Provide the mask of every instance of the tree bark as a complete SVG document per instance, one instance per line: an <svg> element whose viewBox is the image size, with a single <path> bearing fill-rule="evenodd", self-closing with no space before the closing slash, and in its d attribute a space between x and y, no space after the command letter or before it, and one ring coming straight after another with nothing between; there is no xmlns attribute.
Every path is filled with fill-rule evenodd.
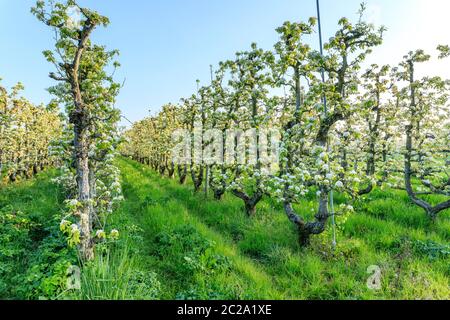
<svg viewBox="0 0 450 320"><path fill-rule="evenodd" d="M185 164L183 165L178 165L178 170L179 182L181 185L185 184L185 183L187 176L187 165Z"/></svg>
<svg viewBox="0 0 450 320"><path fill-rule="evenodd" d="M195 166L193 165L191 165L191 177L193 181L194 185L194 192L197 193L201 190L201 187L203 183L204 167L201 165L198 170L198 175L195 171Z"/></svg>
<svg viewBox="0 0 450 320"><path fill-rule="evenodd" d="M74 155L75 161L78 191L78 201L82 204L78 212L80 228L80 243L79 247L82 260L89 261L94 258L94 245L91 237L92 225L93 207L91 201L89 159L89 150L90 148L88 126L88 114L83 99L79 79L79 70L83 54L90 35L96 26L89 18L80 34L80 38L73 62L69 67L67 71L69 75L69 81L71 85L74 102L74 109L69 117L70 122L74 125Z"/></svg>
<svg viewBox="0 0 450 320"><path fill-rule="evenodd" d="M248 217L253 217L256 213L256 205L259 203L263 196L263 193L259 191L255 192L255 194L251 197L249 196L244 192L236 190L232 190L233 195L243 200L244 201L245 209L246 213Z"/></svg>
<svg viewBox="0 0 450 320"><path fill-rule="evenodd" d="M76 157L76 167L78 191L78 200L81 204L78 214L80 219L80 252L83 259L87 261L92 260L94 257L93 243L91 239L92 225L92 215L91 210L92 206L90 203L91 198L90 185L90 176L88 152L89 148L87 133L82 129L80 125L76 125L75 128L75 144L74 142Z"/></svg>

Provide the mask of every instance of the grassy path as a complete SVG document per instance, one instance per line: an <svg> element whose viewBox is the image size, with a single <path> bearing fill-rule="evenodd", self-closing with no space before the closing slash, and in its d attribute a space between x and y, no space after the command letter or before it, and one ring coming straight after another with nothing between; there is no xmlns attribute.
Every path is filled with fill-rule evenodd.
<svg viewBox="0 0 450 320"><path fill-rule="evenodd" d="M138 246L140 254L147 253L142 259L142 263L159 274L163 275L163 298L176 298L177 296L186 298L241 298L276 299L283 298L283 294L276 289L270 276L248 258L240 254L239 250L234 243L209 227L191 212L190 204L184 200L189 191L181 188L173 190L170 182L159 179L156 174L138 164L121 160L121 169L123 173L123 185L126 201L117 214L118 223L128 227L130 239L134 240L133 247ZM196 271L188 275L176 266L178 255L189 252L172 252L172 256L167 256L160 259L155 257L155 253L158 249L155 240L157 235L165 232L170 235L171 230L187 225L192 226L197 233L208 241L212 241L214 253L226 257L230 260L231 270L210 273L206 270ZM137 237L132 233L137 229L142 229ZM176 271L188 278L180 278ZM199 288L204 292L195 292Z"/></svg>
<svg viewBox="0 0 450 320"><path fill-rule="evenodd" d="M78 299L357 299L448 299L450 295L450 225L449 212L442 215L436 224L430 223L421 210L411 205L405 195L399 192L377 190L357 206L356 211L345 222L339 219L338 248L334 252L330 247L331 235L327 233L315 238L310 248L302 249L297 246L296 234L278 204L266 199L259 205L256 217L250 219L244 214L241 202L229 194L220 202L205 198L203 194L193 194L191 185L181 186L174 180L162 178L147 167L127 159L119 158L125 199L112 217L111 226L120 230L121 240L114 250L99 251L95 262L83 269L82 291L71 296ZM61 190L50 180L56 175L56 171L48 171L31 180L0 187L0 218L5 219L12 214L31 222L23 228L17 228L16 222L0 226L0 298L36 299L40 297L61 298L59 288L64 285L67 259L72 259L73 251L69 251L58 227L63 201ZM381 269L381 290L372 290L367 287L367 268L374 265ZM308 216L314 215L315 199L313 195L304 200L299 208Z"/></svg>
<svg viewBox="0 0 450 320"><path fill-rule="evenodd" d="M189 187L180 186L174 181L162 178L146 167L129 160L119 159L123 177L123 187L126 200L115 217L117 224L124 226L132 242L129 246L136 248L142 268L155 271L161 277L163 298L288 299L317 299L430 298L445 298L450 296L449 283L450 272L448 254L441 255L436 252L444 250L450 238L450 225L446 216L436 226L431 226L423 215L398 195L387 197L385 193L375 193L363 213L357 213L350 217L339 233L340 246L335 253L329 248L328 234L316 239L311 249L302 250L297 246L294 231L277 205L268 201L261 204L256 219L249 219L243 214L240 201L228 196L220 203L200 195L194 195ZM366 282L368 277L367 268L372 265L378 265L383 270L382 289L378 291L367 289ZM209 265L208 258L215 255L228 261L226 270L217 270ZM213 243L205 253L195 253L194 247L202 247L203 241ZM305 201L304 206L308 211L314 207L313 201Z"/></svg>
<svg viewBox="0 0 450 320"><path fill-rule="evenodd" d="M30 180L7 185L0 185L0 299L35 299L40 296L51 292L59 283L52 282L49 278L56 273L56 269L63 264L59 257L69 255L65 240L59 234L59 216L63 207L64 196L60 189L52 180L56 175L56 170L49 170L39 174L34 178Z"/></svg>

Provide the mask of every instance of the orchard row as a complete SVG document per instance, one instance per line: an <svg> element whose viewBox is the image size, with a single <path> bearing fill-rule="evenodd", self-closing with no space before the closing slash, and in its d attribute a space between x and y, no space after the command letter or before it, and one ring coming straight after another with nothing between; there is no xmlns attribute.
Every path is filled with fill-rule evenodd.
<svg viewBox="0 0 450 320"><path fill-rule="evenodd" d="M54 165L58 158L52 152L51 144L60 137L62 126L58 112L56 108L51 106L47 107L34 105L24 98L20 96L20 92L23 88L22 84L18 84L9 92L0 85L0 183L4 180L13 182L21 178L24 179L31 177L48 166Z"/></svg>
<svg viewBox="0 0 450 320"><path fill-rule="evenodd" d="M362 8L359 21L353 23L343 17L335 34L325 45L323 54L311 48L309 44L316 28L316 18L303 23L287 22L277 29L279 40L270 51L263 50L253 43L248 51L238 52L234 58L220 63L215 72L211 72L211 84L198 88L198 92L176 104L165 105L159 113L136 123L125 134L126 143L122 146L121 153L149 165L164 175L175 177L183 184L190 175L196 192L209 188L217 201L228 191L242 200L247 214L254 215L258 204L265 196L282 202L287 218L298 228L300 244L307 245L312 235L322 234L326 229L329 219L348 214L353 211L352 203L377 188L394 188L404 190L414 204L422 208L434 220L440 212L450 207L450 134L449 107L450 81L436 77L417 77L417 65L427 63L432 57L421 50L411 51L396 66L367 65L366 60L374 48L382 44L384 29L365 22ZM210 164L194 162L183 164L174 163L174 148L179 142L173 134L177 130L188 130L194 138L199 127L204 132L211 129L222 131L224 141L227 130L241 130L275 128L281 132L280 157L276 173L272 175L264 174L264 164L258 156L257 161L243 164ZM301 208L300 200L314 192L317 197L316 213L312 219L307 219L306 208ZM200 142L201 150L210 152L215 139L205 134ZM450 47L439 45L436 55L440 60L450 56ZM335 208L333 196L338 193L346 197L346 203ZM438 194L440 203L428 203L426 195ZM187 138L193 150L199 147L197 140ZM256 141L246 140L247 148ZM257 134L256 143L258 147L261 142ZM235 147L242 143L236 138ZM219 153L225 150L211 150Z"/></svg>

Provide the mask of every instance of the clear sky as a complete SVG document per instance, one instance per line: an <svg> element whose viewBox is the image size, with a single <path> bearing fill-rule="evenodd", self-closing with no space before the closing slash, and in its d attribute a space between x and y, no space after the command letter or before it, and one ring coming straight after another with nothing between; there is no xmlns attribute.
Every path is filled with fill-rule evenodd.
<svg viewBox="0 0 450 320"><path fill-rule="evenodd" d="M126 81L116 104L130 120L135 121L147 116L149 111L155 112L165 103L174 102L193 93L196 86L195 80L199 79L204 83L209 82L209 65L231 58L236 51L247 49L251 42L256 42L265 49L271 49L277 40L275 29L287 20L298 21L316 15L315 0L79 0L80 5L90 7L109 17L112 23L108 29L99 28L94 35L94 41L120 50L121 71L116 74L118 81ZM20 80L26 87L25 96L35 103L48 102L51 98L45 89L53 84L47 74L53 69L44 59L41 52L52 47L52 32L30 15L30 8L35 2L31 0L0 0L0 76L7 88ZM384 24L388 29L383 47L375 50L369 62L396 64L408 50L422 48L432 52L437 44L450 44L450 0L367 0L369 20L377 24ZM334 32L338 19L343 16L355 19L361 0L321 0L324 38L328 39ZM427 73L450 77L450 63L427 64ZM317 41L310 44L318 47Z"/></svg>

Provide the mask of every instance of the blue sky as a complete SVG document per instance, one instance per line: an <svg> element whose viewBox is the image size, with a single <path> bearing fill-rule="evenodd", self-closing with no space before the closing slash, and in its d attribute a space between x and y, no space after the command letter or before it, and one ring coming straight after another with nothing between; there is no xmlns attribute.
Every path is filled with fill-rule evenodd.
<svg viewBox="0 0 450 320"><path fill-rule="evenodd" d="M120 50L121 71L117 73L117 81L126 81L116 104L130 120L135 121L147 116L149 111L156 112L164 103L174 102L193 93L196 86L195 80L199 79L204 83L209 81L209 65L232 57L236 51L247 49L252 41L269 50L277 40L276 28L286 20L299 21L315 15L315 0L114 0L79 0L81 5L93 8L110 17L112 23L108 29L99 28L94 35L94 41ZM0 0L0 76L7 88L20 80L26 87L25 96L35 103L48 102L51 96L44 90L53 84L48 75L51 67L42 56L41 52L52 47L52 32L30 15L30 8L35 2L31 0ZM439 43L450 43L450 23L447 17L450 7L449 0L367 0L369 20L388 27L385 44L374 52L370 62L395 63L409 50L420 48L431 50ZM324 38L328 39L334 32L338 19L344 15L354 19L361 0L321 0ZM427 66L427 71L450 77L450 66L432 63ZM311 44L317 46L317 40Z"/></svg>

